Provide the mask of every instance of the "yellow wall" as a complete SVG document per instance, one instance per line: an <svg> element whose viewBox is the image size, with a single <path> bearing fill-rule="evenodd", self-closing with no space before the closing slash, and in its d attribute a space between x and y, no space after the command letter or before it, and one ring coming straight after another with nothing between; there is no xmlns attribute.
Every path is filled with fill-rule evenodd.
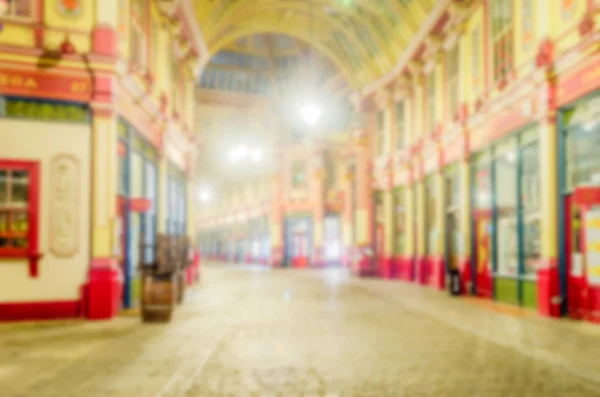
<svg viewBox="0 0 600 397"><path fill-rule="evenodd" d="M44 123L27 121L0 119L0 158L37 161L41 161L40 180L39 252L44 255L39 264L39 278L29 278L27 261L0 259L0 302L54 301L79 299L79 289L86 279L90 261L90 145L90 126L62 123ZM70 258L57 258L50 250L50 198L51 186L50 163L52 158L59 154L73 154L79 161L79 199L78 208L73 209L78 221L78 252Z"/></svg>

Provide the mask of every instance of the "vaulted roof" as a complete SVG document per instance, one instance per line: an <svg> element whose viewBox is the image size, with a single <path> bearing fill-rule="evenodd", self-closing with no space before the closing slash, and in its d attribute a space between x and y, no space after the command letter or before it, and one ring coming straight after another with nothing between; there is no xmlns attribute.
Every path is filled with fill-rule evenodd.
<svg viewBox="0 0 600 397"><path fill-rule="evenodd" d="M392 70L438 1L434 0L196 0L194 4L197 17L210 54L215 54L242 37L266 33L275 33L288 35L308 43L330 60L353 87L362 87L376 80Z"/></svg>

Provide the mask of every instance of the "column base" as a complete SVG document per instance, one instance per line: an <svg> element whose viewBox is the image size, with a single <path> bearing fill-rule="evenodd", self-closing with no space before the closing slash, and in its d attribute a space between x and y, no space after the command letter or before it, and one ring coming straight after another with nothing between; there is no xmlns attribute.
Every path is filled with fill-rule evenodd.
<svg viewBox="0 0 600 397"><path fill-rule="evenodd" d="M274 247L272 248L270 265L274 268L279 268L283 266L283 259L284 261L283 252L283 248L281 247Z"/></svg>
<svg viewBox="0 0 600 397"><path fill-rule="evenodd" d="M427 258L428 266L429 280L429 284L439 290L444 290L446 286L445 285L446 273L445 266L445 262L442 256L431 256Z"/></svg>
<svg viewBox="0 0 600 397"><path fill-rule="evenodd" d="M372 249L370 245L366 245L356 249L353 261L352 260L353 266L352 272L356 275L360 277L372 277L377 276L378 272L377 265L375 262L377 259L369 254L372 253Z"/></svg>
<svg viewBox="0 0 600 397"><path fill-rule="evenodd" d="M463 257L459 262L458 267L460 278L461 294L466 295L471 295L471 287L473 282L472 278L471 261L471 257Z"/></svg>
<svg viewBox="0 0 600 397"><path fill-rule="evenodd" d="M392 278L393 270L393 261L392 257L384 256L378 256L377 258L378 270L379 277L386 279L390 279Z"/></svg>
<svg viewBox="0 0 600 397"><path fill-rule="evenodd" d="M538 279L537 284L537 290L538 312L541 316L548 317L558 317L561 315L560 310L561 303L560 294L559 279L557 261L555 258L549 258L544 260L544 266L538 270L537 275ZM600 322L600 317L598 319Z"/></svg>
<svg viewBox="0 0 600 397"><path fill-rule="evenodd" d="M399 256L394 258L394 269L395 267L394 277L397 279L409 282L412 282L414 278L414 262L412 257Z"/></svg>
<svg viewBox="0 0 600 397"><path fill-rule="evenodd" d="M104 320L113 318L117 315L121 305L123 285L122 275L116 259L110 258L93 258L89 272L89 280L85 287L85 296L84 300L85 304L85 316L91 320Z"/></svg>
<svg viewBox="0 0 600 397"><path fill-rule="evenodd" d="M427 262L426 258L422 256L418 256L416 259L415 268L415 278L414 280L416 284L426 285L428 280L428 275Z"/></svg>
<svg viewBox="0 0 600 397"><path fill-rule="evenodd" d="M326 264L324 256L324 249L321 247L316 247L314 250L314 256L312 262L312 267L317 268L322 268L326 267Z"/></svg>

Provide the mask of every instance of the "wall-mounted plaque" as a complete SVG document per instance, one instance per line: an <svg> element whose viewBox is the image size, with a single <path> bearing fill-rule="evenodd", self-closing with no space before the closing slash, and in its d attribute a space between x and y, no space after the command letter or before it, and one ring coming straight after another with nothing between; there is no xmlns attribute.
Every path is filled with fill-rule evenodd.
<svg viewBox="0 0 600 397"><path fill-rule="evenodd" d="M59 154L54 157L51 162L50 203L50 249L53 254L59 257L71 257L76 254L79 248L79 240L78 231L80 212L79 197L80 175L79 160L75 157L68 154Z"/></svg>

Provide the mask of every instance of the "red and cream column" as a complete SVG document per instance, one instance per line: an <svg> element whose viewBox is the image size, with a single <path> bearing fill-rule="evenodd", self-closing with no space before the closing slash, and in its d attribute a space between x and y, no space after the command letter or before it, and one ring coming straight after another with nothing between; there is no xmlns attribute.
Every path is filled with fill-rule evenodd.
<svg viewBox="0 0 600 397"><path fill-rule="evenodd" d="M317 267L321 267L325 266L324 239L325 196L325 182L324 184L325 174L323 152L318 147L314 153L314 164L313 187L312 191L313 197L313 248L313 255L312 266Z"/></svg>
<svg viewBox="0 0 600 397"><path fill-rule="evenodd" d="M284 231L283 190L283 176L281 172L277 172L272 175L271 188L271 199L270 222L271 248L271 267L279 267L283 266L285 248Z"/></svg>
<svg viewBox="0 0 600 397"><path fill-rule="evenodd" d="M394 104L392 92L386 89L384 92L380 101L384 111L385 139L385 149L384 149L386 160L384 171L383 202L384 236L384 249L382 261L381 277L387 278L391 278L394 273L393 265L394 261L395 236L394 186L393 179L392 154L395 148L395 119Z"/></svg>
<svg viewBox="0 0 600 397"><path fill-rule="evenodd" d="M93 83L94 90L91 103L92 111L91 131L92 135L91 160L92 168L91 183L92 189L91 246L91 260L88 283L85 287L84 312L89 319L107 319L117 315L120 305L123 278L118 259L126 254L121 252L120 229L121 222L117 215L118 167L117 141L118 137L115 107L115 96L116 76L111 72L113 64L103 70L94 70ZM92 58L116 60L117 50L117 38L116 33L118 0L108 0L96 3L96 18L94 30L92 34Z"/></svg>
<svg viewBox="0 0 600 397"><path fill-rule="evenodd" d="M551 72L547 72L541 85L540 92L541 103L539 129L540 176L541 184L540 196L541 200L541 216L540 220L541 240L541 261L538 271L538 311L541 315L557 317L561 315L561 297L558 264L558 221L557 217L558 209L558 133L556 111L554 103L555 89L555 82Z"/></svg>
<svg viewBox="0 0 600 397"><path fill-rule="evenodd" d="M345 267L351 267L352 259L355 252L354 229L354 219L355 195L354 188L355 174L352 167L347 163L344 172L343 188L344 196L344 206L342 216L342 234L344 250L342 256L342 265Z"/></svg>
<svg viewBox="0 0 600 397"><path fill-rule="evenodd" d="M375 122L375 113L368 108L363 104L362 109L364 116L364 125L356 131L358 144L356 158L356 180L357 186L356 193L356 211L355 220L357 247L356 257L353 262L353 272L358 275L374 274L376 271L376 266L374 252L374 211L372 178L372 159L373 155L372 144Z"/></svg>
<svg viewBox="0 0 600 397"><path fill-rule="evenodd" d="M118 184L117 133L117 120L113 105L107 102L98 102L92 104L93 117L92 122L92 225L92 255L89 276L89 280L86 290L86 316L91 319L107 319L116 315L119 310L123 276L117 259L126 255L121 251L120 236L123 231L119 232L120 220L117 216L117 188Z"/></svg>

